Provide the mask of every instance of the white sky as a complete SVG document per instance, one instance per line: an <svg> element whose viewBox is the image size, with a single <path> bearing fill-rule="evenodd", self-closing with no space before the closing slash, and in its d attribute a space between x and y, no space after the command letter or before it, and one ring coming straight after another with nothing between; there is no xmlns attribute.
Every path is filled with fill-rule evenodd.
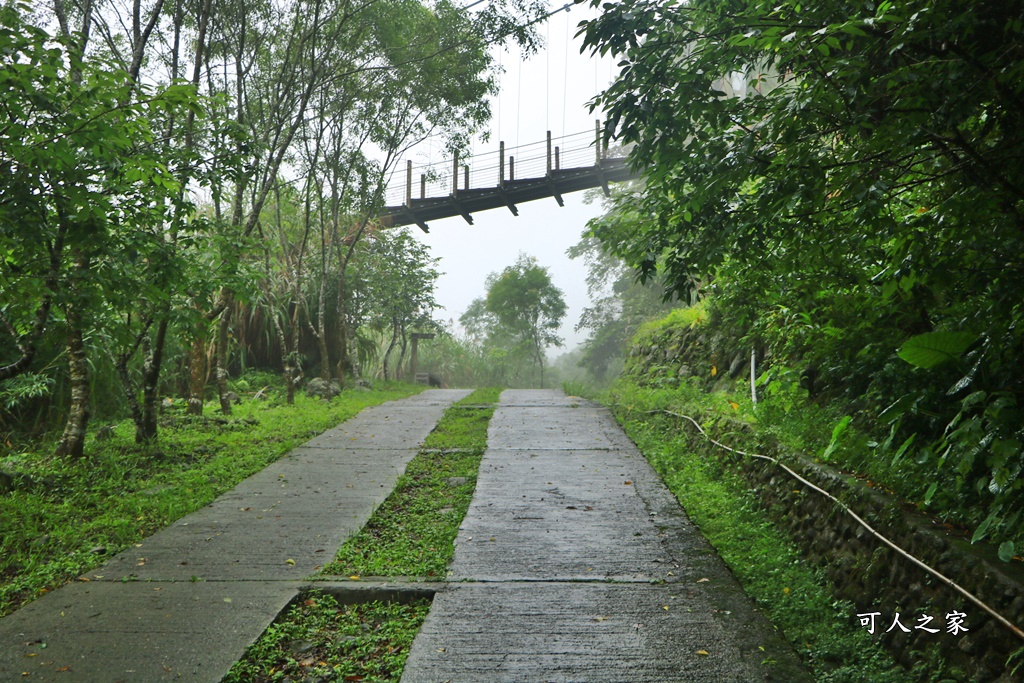
<svg viewBox="0 0 1024 683"><path fill-rule="evenodd" d="M414 231L441 260L439 267L442 272L435 295L442 308L434 317L457 322L472 300L483 295L485 277L512 264L521 251L536 257L541 265L549 268L555 285L563 291L569 309L560 333L566 341L562 351L570 350L587 337L573 329L588 301L584 279L586 269L581 261L571 261L565 254L567 248L577 243L588 219L600 214L599 202L584 205L582 192L564 195L565 207L560 208L554 198L518 204L519 217L504 208L474 214L472 227L459 217L429 222L430 234ZM593 16L596 10L588 6L573 5L570 12L560 11L538 28L547 45L523 64L518 47L502 52L500 58L504 71L501 94L492 102L493 116L489 143L474 142L474 153L497 151L499 140L504 140L507 148L544 140L548 129L554 137L585 131L593 132L598 112L591 114L586 103L612 79L612 57L600 59L580 54L580 40L574 38L577 23ZM446 158L441 150L419 149L413 163L421 163L428 154L438 163ZM551 4L552 8L564 5L564 1ZM557 355L561 351L553 349L548 352Z"/></svg>

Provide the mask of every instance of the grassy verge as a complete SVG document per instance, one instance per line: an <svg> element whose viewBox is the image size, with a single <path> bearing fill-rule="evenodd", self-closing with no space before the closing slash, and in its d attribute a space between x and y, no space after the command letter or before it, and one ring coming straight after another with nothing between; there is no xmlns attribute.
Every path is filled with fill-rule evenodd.
<svg viewBox="0 0 1024 683"><path fill-rule="evenodd" d="M289 608L283 618L273 624L247 652L246 657L235 664L223 683L267 683L286 681L362 681L366 683L398 682L413 640L429 610L430 601L423 600L408 604L381 603L341 606L329 595L313 592L302 596L301 601Z"/></svg>
<svg viewBox="0 0 1024 683"><path fill-rule="evenodd" d="M87 443L87 457L77 461L54 458L44 443L38 449L0 458L0 469L21 473L19 489L0 495L0 616L102 564L106 558L206 504L301 443L370 406L415 393L423 387L396 385L378 391L348 390L328 403L299 394L293 407L272 391L267 401L246 401L236 407L230 419L221 419L208 407L206 418L191 418L174 409L164 415L159 443L138 447L133 440L133 426L129 420L114 425L111 439Z"/></svg>
<svg viewBox="0 0 1024 683"><path fill-rule="evenodd" d="M802 564L800 552L786 534L774 526L759 506L755 495L738 476L723 468L704 440L679 424L679 420L647 411L666 409L697 416L725 415L734 410L726 398L684 386L673 389L643 389L622 383L609 395L614 411L620 422L749 593L762 607L770 619L783 632L820 681L831 683L847 682L898 683L920 679L905 672L863 629L854 628L855 606L834 598L826 577Z"/></svg>
<svg viewBox="0 0 1024 683"><path fill-rule="evenodd" d="M420 453L410 462L389 498L377 509L363 529L341 547L334 561L325 566L321 573L331 575L413 576L442 579L454 552L454 540L473 495L478 467L486 446L487 428L501 389L478 389L448 409L439 423L426 440Z"/></svg>

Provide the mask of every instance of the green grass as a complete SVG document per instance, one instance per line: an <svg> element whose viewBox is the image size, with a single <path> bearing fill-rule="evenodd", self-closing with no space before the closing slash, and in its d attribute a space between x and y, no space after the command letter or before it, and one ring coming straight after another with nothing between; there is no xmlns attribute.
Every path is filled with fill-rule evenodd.
<svg viewBox="0 0 1024 683"><path fill-rule="evenodd" d="M685 387L674 390L650 390L620 383L610 398L617 418L745 588L788 639L821 682L834 683L900 683L919 679L906 673L868 634L854 626L855 607L851 603L834 598L826 577L802 564L801 554L788 535L773 525L744 481L721 465L720 453L712 450L704 439L674 418L647 411L667 409L695 416L700 421L729 415L734 409L723 396ZM738 434L724 435L716 431L712 436L731 444L743 438Z"/></svg>
<svg viewBox="0 0 1024 683"><path fill-rule="evenodd" d="M366 683L398 682L413 640L429 610L430 602L425 600L404 604L378 602L341 607L330 595L313 592L304 595L249 648L243 658L233 666L222 683L266 683L287 681L362 681Z"/></svg>
<svg viewBox="0 0 1024 683"><path fill-rule="evenodd" d="M477 390L448 409L439 423L425 441L420 453L410 462L389 498L376 510L362 530L347 541L339 550L335 559L321 570L321 574L351 576L412 576L441 580L454 553L454 540L473 495L479 464L486 446L487 427L501 390L490 388Z"/></svg>
<svg viewBox="0 0 1024 683"><path fill-rule="evenodd" d="M272 393L268 401L247 401L235 407L233 417L224 420L208 405L205 418L190 418L175 409L165 415L159 443L141 447L134 444L132 422L117 423L112 440L87 442L87 457L78 461L51 457L48 445L0 459L0 469L22 473L19 489L0 496L0 616L102 564L108 557L204 505L313 436L357 414L362 408L413 394L423 387L396 385L380 391L347 390L329 403L297 394L294 406L285 405L282 396Z"/></svg>

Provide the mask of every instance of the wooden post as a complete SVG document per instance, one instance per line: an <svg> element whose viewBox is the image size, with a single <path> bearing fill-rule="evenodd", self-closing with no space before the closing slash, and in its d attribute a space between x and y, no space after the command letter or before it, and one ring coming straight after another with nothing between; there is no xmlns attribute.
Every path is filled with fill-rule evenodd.
<svg viewBox="0 0 1024 683"><path fill-rule="evenodd" d="M560 150L558 146L554 147L555 170L560 170Z"/></svg>
<svg viewBox="0 0 1024 683"><path fill-rule="evenodd" d="M410 382L415 383L417 374L418 356L418 347L419 337L414 333L411 337L410 366Z"/></svg>
<svg viewBox="0 0 1024 683"><path fill-rule="evenodd" d="M407 164L407 178L406 199L405 203L407 207L411 207L412 191L412 161L408 159Z"/></svg>
<svg viewBox="0 0 1024 683"><path fill-rule="evenodd" d="M499 146L499 154L500 158L499 165L499 187L504 186L505 174L505 145L504 141L500 141Z"/></svg>
<svg viewBox="0 0 1024 683"><path fill-rule="evenodd" d="M469 168L468 164L463 166L464 174L464 190L469 190Z"/></svg>
<svg viewBox="0 0 1024 683"><path fill-rule="evenodd" d="M515 181L514 162L514 157L510 156L509 159L509 181Z"/></svg>
<svg viewBox="0 0 1024 683"><path fill-rule="evenodd" d="M425 174L421 174L421 199L425 199L426 179Z"/></svg>
<svg viewBox="0 0 1024 683"><path fill-rule="evenodd" d="M546 136L546 158L547 156L546 171L547 175L550 176L552 171L552 137L551 132L552 131L548 130Z"/></svg>

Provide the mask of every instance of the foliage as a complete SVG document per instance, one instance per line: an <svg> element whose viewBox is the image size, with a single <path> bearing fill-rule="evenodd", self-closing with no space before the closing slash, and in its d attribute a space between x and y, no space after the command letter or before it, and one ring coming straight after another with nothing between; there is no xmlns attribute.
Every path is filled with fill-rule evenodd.
<svg viewBox="0 0 1024 683"><path fill-rule="evenodd" d="M877 445L875 456L899 467L918 467L931 482L914 497L961 513L991 537L1012 541L1024 512L1024 423L1018 406L1024 383L1017 369L1024 355L1021 296L1024 246L1024 130L1021 119L1024 25L1006 2L974 2L969 13L953 0L855 3L667 2L624 0L603 4L603 13L581 29L588 47L620 56L621 76L594 102L608 111L608 134L633 145L632 159L644 169L644 191L620 198L620 215L641 216L627 231L613 220L593 223L593 235L646 278L663 272L668 288L683 297L699 291L710 296L716 329L770 356L778 379L788 368L811 399L840 401L839 413L852 415ZM944 340L941 365L920 355L928 340Z"/></svg>
<svg viewBox="0 0 1024 683"><path fill-rule="evenodd" d="M562 291L552 283L548 270L538 264L537 259L521 253L516 262L499 273L491 273L486 280L487 293L485 297L474 301L460 319L471 335L481 340L494 360L512 370L511 379L513 383L519 382L519 364L528 359L539 372L539 385L543 389L544 379L545 349L550 346L561 346L562 340L556 333L567 310Z"/></svg>
<svg viewBox="0 0 1024 683"><path fill-rule="evenodd" d="M450 407L425 441L420 453L410 462L392 493L360 531L348 539L339 550L335 560L321 570L322 574L369 576L413 576L437 579L443 578L454 552L454 540L473 496L478 468L486 446L488 425L501 389L479 389Z"/></svg>
<svg viewBox="0 0 1024 683"><path fill-rule="evenodd" d="M403 385L376 391L346 391L329 403L299 395L294 407L284 406L278 385L264 392L267 401L244 400L232 420L185 419L180 403L165 414L164 437L159 447L152 444L134 445L129 422L114 423L110 440L89 442L94 456L87 462L47 457L45 445L0 458L0 469L18 473L23 483L0 498L0 536L3 540L0 564L0 614L7 614L20 605L89 571L108 557L188 513L203 506L314 435L356 414L363 408L414 393L418 387ZM252 376L253 395L263 387L266 377ZM103 546L104 553L90 552Z"/></svg>
<svg viewBox="0 0 1024 683"><path fill-rule="evenodd" d="M628 342L643 322L671 309L672 303L665 298L671 298L659 281L638 282L632 270L621 260L605 251L601 242L591 235L593 228L589 228L579 243L570 248L567 253L573 259L582 258L587 266L587 288L592 304L585 308L576 326L576 330L590 330L590 336L584 343L584 353L579 362L598 383L604 382L621 368ZM617 214L624 209L620 207L597 220L604 222L616 220L625 225L627 218Z"/></svg>
<svg viewBox="0 0 1024 683"><path fill-rule="evenodd" d="M295 680L343 680L386 683L399 681L413 640L430 608L430 601L422 600L408 604L375 602L355 605L341 605L329 594L314 591L304 594L247 650L245 656L235 664L224 679L226 683L265 683Z"/></svg>

